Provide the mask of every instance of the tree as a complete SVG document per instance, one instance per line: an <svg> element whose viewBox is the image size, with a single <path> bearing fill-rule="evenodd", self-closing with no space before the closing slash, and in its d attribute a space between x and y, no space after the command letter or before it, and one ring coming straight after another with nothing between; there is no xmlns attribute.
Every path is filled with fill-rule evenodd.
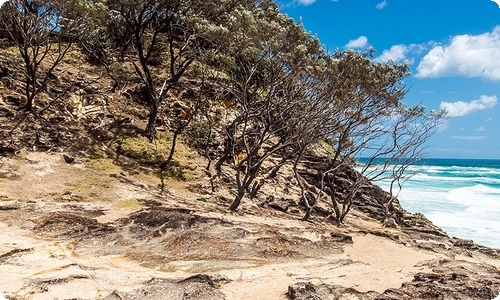
<svg viewBox="0 0 500 300"><path fill-rule="evenodd" d="M109 28L116 44L120 48L121 56L127 56L131 50L134 69L136 74L145 88L149 111L148 122L145 131L145 135L150 141L154 139L159 108L167 96L169 91L173 88L195 60L199 58L206 53L216 51L217 45L213 41L223 34L224 28L220 25L227 17L236 5L236 1L220 0L215 2L196 0L176 0L172 1L156 0L141 0L137 1L125 0L109 0L108 5L112 16ZM167 70L154 67L161 65L164 58L167 62Z"/></svg>
<svg viewBox="0 0 500 300"><path fill-rule="evenodd" d="M22 69L24 77L24 91L26 99L25 110L33 111L37 95L46 90L53 71L62 60L72 45L77 39L82 28L81 23L83 19L81 15L77 18L68 18L65 8L72 5L70 1L62 0L53 1L43 0L10 0L1 7L0 12L1 24L17 47L22 59Z"/></svg>
<svg viewBox="0 0 500 300"><path fill-rule="evenodd" d="M394 114L384 123L383 138L379 138L376 143L372 143L371 152L365 163L361 166L360 171L368 180L373 183L379 181L389 181L389 196L387 200L384 204L384 219L386 220L392 217L391 213L394 201L398 195L404 183L416 173L408 169L424 156L425 144L430 138L445 115L445 111L426 113L424 107L418 105L411 108L402 107L394 110Z"/></svg>
<svg viewBox="0 0 500 300"><path fill-rule="evenodd" d="M242 8L235 10L228 30L233 33L233 44L224 50L231 55L224 65L228 75L233 98L232 119L225 125L225 138L224 151L214 167L220 175L222 165L228 161L232 161L235 171L236 191L234 200L229 209L236 210L247 192L254 196L262 184L262 180L252 186L258 176L265 176L266 170L262 170L262 166L271 156L288 151L297 142L294 137L301 134L300 126L307 124L302 117L306 103L304 99L311 90L304 89L301 84L308 78L318 58L323 53L318 40L306 33L303 28L295 23L289 18L279 13L277 6L271 2L261 1L258 6L250 10ZM289 156L284 154L281 166Z"/></svg>
<svg viewBox="0 0 500 300"><path fill-rule="evenodd" d="M349 51L334 53L325 74L330 78L322 88L326 89L322 95L329 105L325 106L330 117L337 122L327 122L321 121L324 117L319 114L319 119L309 119L313 122L330 125L319 131L320 135L315 140L322 139L330 142L332 155L319 167L317 188L316 192L307 191L295 166L296 177L302 188L302 197L307 209L304 219L308 220L314 207L324 193L329 195L334 212L334 220L340 225L352 207L354 199L361 188L369 182L377 180L391 167L393 182L402 183L407 175L404 171L414 161L422 156L422 148L432 133L442 115L434 112L426 113L423 107L419 106L409 108L401 102L406 90L404 79L408 74L407 64L383 63L375 63L370 60L372 50L364 53ZM352 164L352 158L362 155L369 155L371 162L383 160L382 169L377 168L378 173L369 167L373 164L366 165L359 174L350 172L347 167ZM341 181L337 174L339 170L350 173L349 179ZM393 201L389 201L388 210ZM297 158L296 165L301 161ZM343 189L341 194L337 189Z"/></svg>

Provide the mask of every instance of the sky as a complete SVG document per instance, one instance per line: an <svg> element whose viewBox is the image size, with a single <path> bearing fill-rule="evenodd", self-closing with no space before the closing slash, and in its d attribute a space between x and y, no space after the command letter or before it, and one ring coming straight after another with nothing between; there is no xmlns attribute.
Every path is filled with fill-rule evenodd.
<svg viewBox="0 0 500 300"><path fill-rule="evenodd" d="M306 30L318 37L328 51L351 49L362 51L372 46L376 51L374 60L378 62L394 61L399 62L409 62L412 75L406 80L410 90L403 100L407 105L421 104L431 111L448 110L448 116L439 127L428 143L426 151L428 157L443 158L500 159L500 1L478 0L279 0L281 11L302 24Z"/></svg>

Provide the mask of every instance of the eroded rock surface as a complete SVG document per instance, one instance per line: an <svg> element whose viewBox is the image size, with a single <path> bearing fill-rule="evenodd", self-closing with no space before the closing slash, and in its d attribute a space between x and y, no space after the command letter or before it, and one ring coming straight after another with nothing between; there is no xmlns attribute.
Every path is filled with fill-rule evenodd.
<svg viewBox="0 0 500 300"><path fill-rule="evenodd" d="M275 197L285 205L280 210L269 203L258 206L267 196L245 202L238 213L227 212L229 193L199 196L204 190L171 189L168 193L159 193L142 177L135 176L102 160L91 162L98 171L78 162L68 164L60 154L27 153L26 158L5 159L0 169L0 231L2 239L0 246L0 294L11 300L48 299L257 299L265 300L294 299L493 299L500 290L498 250L477 245L471 241L451 238L421 215L402 215L397 227L383 227L379 217L382 207L375 199L378 189L366 195L347 218L345 227L338 227L328 218L329 208L323 202L313 214L313 222L300 221L304 208L288 200L292 192ZM290 188L283 179L275 184L277 190Z"/></svg>

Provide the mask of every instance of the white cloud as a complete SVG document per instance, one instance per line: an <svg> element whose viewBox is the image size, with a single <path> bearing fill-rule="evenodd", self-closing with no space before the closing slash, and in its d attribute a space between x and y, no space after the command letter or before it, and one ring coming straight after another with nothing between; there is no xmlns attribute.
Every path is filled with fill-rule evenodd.
<svg viewBox="0 0 500 300"><path fill-rule="evenodd" d="M356 39L350 40L349 41L345 47L348 48L362 48L366 46L368 42L368 38L365 36L361 36Z"/></svg>
<svg viewBox="0 0 500 300"><path fill-rule="evenodd" d="M500 0L492 0L490 1L495 2L500 8ZM500 300L500 295L496 298L494 299L499 299Z"/></svg>
<svg viewBox="0 0 500 300"><path fill-rule="evenodd" d="M458 117L467 115L473 112L483 110L494 107L497 102L497 96L491 96L481 95L479 99L468 102L461 101L451 102L440 102L440 109L448 111L447 117Z"/></svg>
<svg viewBox="0 0 500 300"><path fill-rule="evenodd" d="M382 50L382 54L374 59L375 62L380 62L384 63L389 61L400 62L407 60L411 63L413 63L413 59L407 59L408 55L412 53L414 54L420 53L425 49L425 45L419 44L409 44L411 45L397 44L399 45L394 45L389 49Z"/></svg>
<svg viewBox="0 0 500 300"><path fill-rule="evenodd" d="M430 51L426 54L420 62L417 71L416 77L435 77L450 76L481 77L493 80L500 80L500 26L496 26L493 31L477 35L458 35L453 37L448 45L434 45Z"/></svg>
<svg viewBox="0 0 500 300"><path fill-rule="evenodd" d="M385 8L388 4L386 0L384 0L384 1L377 4L376 7L376 8L380 10L381 9Z"/></svg>
<svg viewBox="0 0 500 300"><path fill-rule="evenodd" d="M463 140L472 141L482 140L486 139L486 136L452 136L451 139Z"/></svg>
<svg viewBox="0 0 500 300"><path fill-rule="evenodd" d="M401 44L397 45L393 45L389 50L383 50L382 54L378 57L374 59L377 63L378 62L397 61L401 61L405 59L406 59L406 55L409 51L411 47Z"/></svg>
<svg viewBox="0 0 500 300"><path fill-rule="evenodd" d="M300 6L301 5L307 6L313 4L316 0L297 0L297 2Z"/></svg>
<svg viewBox="0 0 500 300"><path fill-rule="evenodd" d="M487 129L483 126L482 126L478 128L477 127L476 131L484 131Z"/></svg>

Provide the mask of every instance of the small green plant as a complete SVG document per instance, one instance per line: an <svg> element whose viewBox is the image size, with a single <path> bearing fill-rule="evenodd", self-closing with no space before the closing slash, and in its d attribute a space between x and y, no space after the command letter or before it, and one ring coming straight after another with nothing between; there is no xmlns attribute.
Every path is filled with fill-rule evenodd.
<svg viewBox="0 0 500 300"><path fill-rule="evenodd" d="M107 55L107 54L111 47L111 40L110 38L104 30L100 29L99 29L92 34L89 41L88 49L92 54L96 56L100 59L104 59Z"/></svg>
<svg viewBox="0 0 500 300"><path fill-rule="evenodd" d="M88 168L109 173L115 173L117 172L119 168L115 165L111 159L104 158L100 157L92 157L94 158L89 158L85 160L85 164Z"/></svg>
<svg viewBox="0 0 500 300"><path fill-rule="evenodd" d="M136 199L132 198L130 199L124 199L119 201L118 204L120 207L127 208L136 208L141 207L141 205L139 201Z"/></svg>

